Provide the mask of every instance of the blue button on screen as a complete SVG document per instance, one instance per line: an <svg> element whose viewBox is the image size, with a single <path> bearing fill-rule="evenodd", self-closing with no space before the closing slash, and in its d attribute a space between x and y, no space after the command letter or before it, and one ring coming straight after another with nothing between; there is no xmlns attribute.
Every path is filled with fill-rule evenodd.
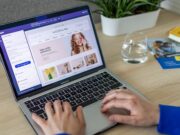
<svg viewBox="0 0 180 135"><path fill-rule="evenodd" d="M16 68L22 67L30 64L32 62L28 61L26 62L25 62L15 65Z"/></svg>

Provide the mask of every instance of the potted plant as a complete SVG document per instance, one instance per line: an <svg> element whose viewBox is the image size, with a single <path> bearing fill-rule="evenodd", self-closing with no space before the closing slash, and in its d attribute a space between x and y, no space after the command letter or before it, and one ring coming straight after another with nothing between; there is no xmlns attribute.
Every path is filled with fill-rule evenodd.
<svg viewBox="0 0 180 135"><path fill-rule="evenodd" d="M162 0L82 0L80 1L84 1L95 4L95 5L99 8L93 12L97 13L101 15L101 20L103 33L110 36L114 36L128 33L152 27L155 26L157 19L159 15L160 8L160 4Z"/></svg>

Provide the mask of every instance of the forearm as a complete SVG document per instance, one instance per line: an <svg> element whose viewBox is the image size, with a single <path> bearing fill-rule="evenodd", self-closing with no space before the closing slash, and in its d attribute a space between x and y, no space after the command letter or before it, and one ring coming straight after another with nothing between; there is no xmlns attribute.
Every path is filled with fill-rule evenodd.
<svg viewBox="0 0 180 135"><path fill-rule="evenodd" d="M180 135L180 107L169 106L165 105L161 105L159 106L160 108L160 117L159 121L158 128L157 127L158 132L165 134L172 135Z"/></svg>

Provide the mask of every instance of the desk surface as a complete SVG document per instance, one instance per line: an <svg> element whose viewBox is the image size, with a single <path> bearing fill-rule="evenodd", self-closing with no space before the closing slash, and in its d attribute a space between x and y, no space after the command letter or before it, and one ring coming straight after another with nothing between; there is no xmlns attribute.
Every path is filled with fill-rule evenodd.
<svg viewBox="0 0 180 135"><path fill-rule="evenodd" d="M159 103L164 104L176 105L180 105L180 69L168 70L162 70L159 65L151 55L149 55L149 60L145 64L141 64L137 65L129 64L124 63L121 59L120 50L124 36L110 37L106 36L102 34L100 24L97 24L96 26L101 46L105 59L107 66L110 70L129 83L141 92L148 98L153 102L157 104ZM0 65L0 125L0 134L5 135L33 135L35 134L33 130L26 120L14 99L4 71L1 64ZM144 30L144 31L148 37L166 37L168 34L168 30L180 24L180 16L166 11L162 11L156 26L152 29ZM139 127L133 127L125 125L120 125L102 134L107 135L116 135L120 134L127 135L157 135L156 131L156 127L149 127L145 128Z"/></svg>

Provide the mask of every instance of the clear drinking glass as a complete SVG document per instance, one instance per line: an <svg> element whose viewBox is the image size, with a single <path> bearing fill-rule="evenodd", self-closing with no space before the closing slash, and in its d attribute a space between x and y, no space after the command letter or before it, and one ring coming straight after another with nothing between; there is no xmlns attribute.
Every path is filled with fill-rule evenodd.
<svg viewBox="0 0 180 135"><path fill-rule="evenodd" d="M144 33L140 32L137 32L133 33L127 34L123 43L121 51L123 61L128 62L126 63L131 63L135 64L142 63L146 62L148 60L147 51L147 38Z"/></svg>

